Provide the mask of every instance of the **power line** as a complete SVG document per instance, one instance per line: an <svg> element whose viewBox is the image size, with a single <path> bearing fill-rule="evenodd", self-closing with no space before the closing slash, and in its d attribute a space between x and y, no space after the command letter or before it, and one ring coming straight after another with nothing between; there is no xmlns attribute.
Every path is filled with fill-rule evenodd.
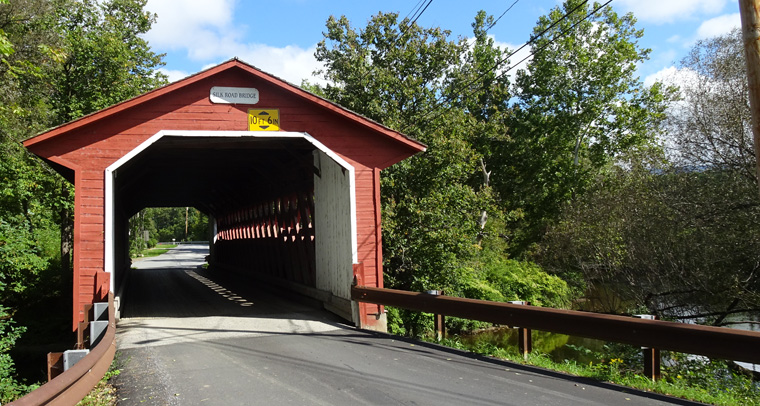
<svg viewBox="0 0 760 406"><path fill-rule="evenodd" d="M583 6L588 2L588 0L584 0L571 10L562 16L561 18L554 22L548 27L532 38L527 42L497 62L494 67L489 70L494 70L498 69L501 65L509 60L513 56L524 48L532 44L539 39L546 33L568 17ZM485 72L479 76L465 86L466 87L470 85L483 78L486 74Z"/></svg>
<svg viewBox="0 0 760 406"><path fill-rule="evenodd" d="M429 7L433 0L428 0L426 4L422 7L423 1L425 0L420 0L417 5L416 8L417 11L414 12L410 21L407 25L405 29L401 32L400 36L395 39L391 47L395 46L395 44L399 39L404 37L411 28L427 9ZM408 13L405 19L410 18Z"/></svg>
<svg viewBox="0 0 760 406"><path fill-rule="evenodd" d="M433 0L429 0L427 3L412 20L412 21L410 24L410 25L416 23L416 22L419 18L427 9L429 7Z"/></svg>
<svg viewBox="0 0 760 406"><path fill-rule="evenodd" d="M605 1L606 2L587 14L584 18L578 21L568 28L560 33L545 44L506 70L497 76L497 78L500 78L526 60L546 48L553 43L558 39L564 36L575 28L579 24L587 19L612 2L612 0Z"/></svg>
<svg viewBox="0 0 760 406"><path fill-rule="evenodd" d="M500 60L490 69L486 72L484 72L474 79L457 89L458 93L480 80L489 72L498 69L501 65L509 60L509 58L513 56L524 48L532 44L546 33L583 6L585 6L588 0L584 0L571 10L566 13L562 17L551 24L549 26L520 47ZM572 27L588 18L592 14L596 12L600 8L605 6L603 5L587 15ZM428 114L424 115L419 121L425 121L433 111L432 109ZM443 97L443 95L435 101L439 102ZM608 0L605 5L609 4L613 0ZM431 117L436 119L440 114ZM555 38L548 42L550 43L554 42ZM511 68L504 72L507 72L513 68ZM496 77L500 78L503 74ZM415 123L414 127L418 127ZM529 57L533 55L532 53Z"/></svg>
<svg viewBox="0 0 760 406"><path fill-rule="evenodd" d="M405 19L409 18L409 16L413 14L414 11L416 14L415 10L418 10L421 6L421 4L426 0L419 0L417 4L414 7L404 18Z"/></svg>
<svg viewBox="0 0 760 406"><path fill-rule="evenodd" d="M427 9L431 4L434 0L427 0L426 4L422 3L426 0L420 0L415 6L412 11L410 11L404 19L404 20L408 19L410 14L411 14L413 18L401 32L399 36L394 39L389 48L389 49L393 49L398 41L404 37L408 32L411 28ZM362 76L359 80L359 84L368 76L371 70L367 70Z"/></svg>
<svg viewBox="0 0 760 406"><path fill-rule="evenodd" d="M485 32L487 32L494 26L498 23L500 19L516 5L520 0L515 0L500 16L485 29Z"/></svg>

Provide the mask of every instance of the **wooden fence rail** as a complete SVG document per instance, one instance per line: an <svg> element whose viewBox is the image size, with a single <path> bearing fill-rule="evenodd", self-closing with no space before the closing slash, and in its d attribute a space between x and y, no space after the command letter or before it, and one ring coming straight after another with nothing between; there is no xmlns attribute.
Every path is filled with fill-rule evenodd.
<svg viewBox="0 0 760 406"><path fill-rule="evenodd" d="M495 302L372 287L352 286L351 299L362 302L399 307L411 310L488 322L515 327L519 327L659 349L701 355L714 358L760 364L760 332L706 326L577 311Z"/></svg>

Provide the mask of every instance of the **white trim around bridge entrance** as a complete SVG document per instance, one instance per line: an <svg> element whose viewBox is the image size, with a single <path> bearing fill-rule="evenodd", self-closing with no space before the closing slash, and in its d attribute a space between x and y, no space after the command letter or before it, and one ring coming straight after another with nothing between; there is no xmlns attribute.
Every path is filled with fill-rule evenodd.
<svg viewBox="0 0 760 406"><path fill-rule="evenodd" d="M161 130L105 169L105 250L104 254L105 266L105 271L111 274L110 283L110 289L114 292L115 282L115 265L114 261L115 243L114 217L115 201L114 179L117 174L117 169L159 140L165 136L182 137L237 137L295 139L304 139L333 160L343 168L349 172L349 176L351 228L351 246L353 263L358 263L355 171L354 167L320 142L307 133L293 132L262 132L240 131L204 131L182 130Z"/></svg>

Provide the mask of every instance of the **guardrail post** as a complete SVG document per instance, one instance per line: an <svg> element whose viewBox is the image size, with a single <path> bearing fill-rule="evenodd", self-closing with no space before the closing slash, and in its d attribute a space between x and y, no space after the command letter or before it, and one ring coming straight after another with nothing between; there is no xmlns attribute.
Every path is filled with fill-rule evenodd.
<svg viewBox="0 0 760 406"><path fill-rule="evenodd" d="M519 352L523 357L524 359L527 358L527 355L532 352L532 333L531 329L518 326L518 348ZM529 303L525 301L509 301L509 303L519 305L529 305Z"/></svg>
<svg viewBox="0 0 760 406"><path fill-rule="evenodd" d="M434 314L434 327L435 331L436 341L440 342L445 336L445 316L442 314ZM431 295L438 296L444 295L444 292L441 290L428 290L426 293Z"/></svg>
<svg viewBox="0 0 760 406"><path fill-rule="evenodd" d="M84 316L84 320L78 323L77 334L77 340L76 349L86 349L86 341L88 340L90 316L93 307L92 303L83 305Z"/></svg>
<svg viewBox="0 0 760 406"><path fill-rule="evenodd" d="M90 337L89 338L89 344L90 348L94 348L99 342L104 335L109 323L109 317L108 312L109 306L109 302L93 303L93 321L90 321L89 326Z"/></svg>
<svg viewBox="0 0 760 406"><path fill-rule="evenodd" d="M655 381L661 378L661 357L659 349L648 347L641 347L643 353L644 375L648 378ZM633 317L644 319L653 320L657 320L657 316L644 314L638 314Z"/></svg>
<svg viewBox="0 0 760 406"><path fill-rule="evenodd" d="M48 381L50 381L59 375L64 372L63 359L63 352L50 352L47 356L47 363Z"/></svg>

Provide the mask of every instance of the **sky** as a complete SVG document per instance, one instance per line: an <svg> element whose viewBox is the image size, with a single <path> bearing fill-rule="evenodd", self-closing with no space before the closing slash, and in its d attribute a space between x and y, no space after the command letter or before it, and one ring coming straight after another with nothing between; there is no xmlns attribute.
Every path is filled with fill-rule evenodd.
<svg viewBox="0 0 760 406"><path fill-rule="evenodd" d="M311 73L320 66L313 56L318 42L322 40L326 22L330 15L338 17L345 15L356 30L366 26L371 17L379 12L396 12L402 17L411 15L423 0L398 1L394 0L278 0L266 2L246 0L148 0L146 10L157 14L157 21L145 36L155 53L165 53L166 66L162 70L174 81L236 57L269 73L296 84L306 79L313 83L324 83ZM638 21L636 27L645 30L639 45L651 49L650 59L639 66L638 75L647 85L676 71L678 63L698 40L723 34L740 25L738 0L613 0L611 5L618 14L632 12ZM477 12L481 9L498 18L515 0L473 0L469 1L433 0L417 21L422 27L440 27L451 31L452 38L473 36L471 25ZM488 32L499 45L514 50L527 41L538 19L560 4L558 0L519 0ZM519 54L511 59L515 62L523 58Z"/></svg>

